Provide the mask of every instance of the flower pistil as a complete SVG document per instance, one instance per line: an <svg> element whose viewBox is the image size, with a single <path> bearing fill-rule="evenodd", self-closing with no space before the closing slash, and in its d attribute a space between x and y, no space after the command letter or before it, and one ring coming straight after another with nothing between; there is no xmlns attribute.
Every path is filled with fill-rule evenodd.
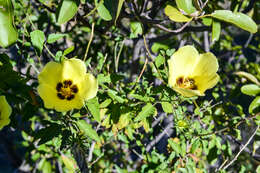
<svg viewBox="0 0 260 173"><path fill-rule="evenodd" d="M62 101L63 100L65 99L69 101L75 98L75 95L78 91L78 86L74 84L73 86L73 81L71 80L64 80L63 82L59 82L56 86L57 93L58 99L59 97Z"/></svg>
<svg viewBox="0 0 260 173"><path fill-rule="evenodd" d="M182 77L179 77L176 79L176 83L178 87L188 89L195 90L197 89L197 85L195 84L195 80L191 78L187 77L185 78L181 76Z"/></svg>

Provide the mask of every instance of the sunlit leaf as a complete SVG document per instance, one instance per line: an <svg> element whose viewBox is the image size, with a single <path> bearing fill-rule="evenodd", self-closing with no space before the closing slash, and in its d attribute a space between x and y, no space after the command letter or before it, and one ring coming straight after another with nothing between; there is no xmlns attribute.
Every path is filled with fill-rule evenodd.
<svg viewBox="0 0 260 173"><path fill-rule="evenodd" d="M247 95L254 96L260 93L260 86L253 84L249 84L242 86L241 91L241 92Z"/></svg>
<svg viewBox="0 0 260 173"><path fill-rule="evenodd" d="M96 121L100 122L100 114L99 105L97 97L95 97L91 99L86 102L86 104L89 110L93 116Z"/></svg>
<svg viewBox="0 0 260 173"><path fill-rule="evenodd" d="M218 41L220 36L221 30L221 26L220 22L214 20L212 26L212 42Z"/></svg>
<svg viewBox="0 0 260 173"><path fill-rule="evenodd" d="M177 0L175 1L179 10L183 10L185 13L190 14L194 13L196 10L197 9L193 6L192 1L193 0Z"/></svg>
<svg viewBox="0 0 260 173"><path fill-rule="evenodd" d="M53 34L55 33L48 35L47 42L50 44L55 42L65 36L67 35L65 34Z"/></svg>
<svg viewBox="0 0 260 173"><path fill-rule="evenodd" d="M121 10L122 7L125 0L118 0L117 12L116 14L115 21L115 25L116 23L116 22L120 14Z"/></svg>
<svg viewBox="0 0 260 173"><path fill-rule="evenodd" d="M260 106L260 96L257 96L251 103L249 107L249 113L253 113L255 109L259 108Z"/></svg>
<svg viewBox="0 0 260 173"><path fill-rule="evenodd" d="M257 31L257 26L255 22L248 16L245 14L238 12L234 12L227 10L217 10L213 12L215 13L210 14L212 15L211 16L220 20L231 23L247 31L252 33L256 33Z"/></svg>
<svg viewBox="0 0 260 173"><path fill-rule="evenodd" d="M242 71L237 71L239 72L235 72L234 74L244 77L248 79L258 85L260 85L260 84L257 78L253 75L249 73Z"/></svg>
<svg viewBox="0 0 260 173"><path fill-rule="evenodd" d="M30 33L32 45L34 46L39 54L41 54L45 40L45 36L43 32L39 30L36 30Z"/></svg>
<svg viewBox="0 0 260 173"><path fill-rule="evenodd" d="M101 0L99 3L98 0L95 0L95 4L97 8L98 13L103 20L108 21L112 20L113 17L111 8L108 7L114 4L111 4L112 2L108 0Z"/></svg>
<svg viewBox="0 0 260 173"><path fill-rule="evenodd" d="M167 17L168 16L170 19L171 20L177 22L188 22L192 20L192 18L189 18L184 15L179 11L177 9L170 5L167 5L165 9L165 13Z"/></svg>
<svg viewBox="0 0 260 173"><path fill-rule="evenodd" d="M141 111L134 120L136 122L140 121L152 115L154 115L155 111L156 113L156 109L151 103L147 103L142 109Z"/></svg>
<svg viewBox="0 0 260 173"><path fill-rule="evenodd" d="M80 1L78 0L63 0L59 5L57 16L57 23L60 24L66 23L68 21L74 17L77 12Z"/></svg>
<svg viewBox="0 0 260 173"><path fill-rule="evenodd" d="M86 136L91 138L92 139L98 141L96 142L100 142L101 141L97 133L92 127L90 124L89 124L84 120L80 120L76 122L79 128Z"/></svg>
<svg viewBox="0 0 260 173"><path fill-rule="evenodd" d="M18 34L13 23L14 11L13 7L12 2L11 0L4 0L0 1L0 39L0 46L5 48L6 47L14 43L18 38Z"/></svg>

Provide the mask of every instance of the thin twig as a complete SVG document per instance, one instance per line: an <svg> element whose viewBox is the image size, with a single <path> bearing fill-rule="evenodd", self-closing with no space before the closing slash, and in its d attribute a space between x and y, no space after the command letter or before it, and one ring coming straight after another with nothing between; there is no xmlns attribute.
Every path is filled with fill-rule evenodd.
<svg viewBox="0 0 260 173"><path fill-rule="evenodd" d="M93 153L96 142L94 141L93 140L89 151L88 160L88 162L92 162L91 161L93 157Z"/></svg>
<svg viewBox="0 0 260 173"><path fill-rule="evenodd" d="M186 23L181 27L175 30L173 30L166 28L163 26L159 24L154 25L161 29L167 32L173 33L177 33L181 32L189 25L192 20Z"/></svg>
<svg viewBox="0 0 260 173"><path fill-rule="evenodd" d="M137 80L137 84L139 82L142 75L146 68L148 61L147 57L146 57L144 65L140 74Z"/></svg>
<svg viewBox="0 0 260 173"><path fill-rule="evenodd" d="M223 169L223 170L227 169L230 165L234 163L234 161L236 161L238 157L241 153L247 146L251 141L256 134L259 128L259 125L258 125L254 132L251 136L247 142L240 150L236 155L233 160L228 163Z"/></svg>
<svg viewBox="0 0 260 173"><path fill-rule="evenodd" d="M88 43L86 51L84 57L83 61L85 61L87 57L89 49L90 46L93 39L94 33L94 28L95 24L93 21L92 26L90 39Z"/></svg>
<svg viewBox="0 0 260 173"><path fill-rule="evenodd" d="M157 69L155 64L154 64L152 56L150 51L146 42L146 39L144 35L143 34L143 39L146 50L149 56L147 57L151 57L150 58L156 70L160 77L161 81L165 84L166 84L163 79L161 74L158 69Z"/></svg>

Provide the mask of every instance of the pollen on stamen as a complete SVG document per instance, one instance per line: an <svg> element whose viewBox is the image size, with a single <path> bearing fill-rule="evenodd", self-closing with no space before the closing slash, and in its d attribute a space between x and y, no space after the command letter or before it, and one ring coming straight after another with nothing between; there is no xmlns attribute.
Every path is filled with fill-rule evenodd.
<svg viewBox="0 0 260 173"><path fill-rule="evenodd" d="M77 93L78 91L78 87L75 85L73 85L70 89L73 91L71 92Z"/></svg>
<svg viewBox="0 0 260 173"><path fill-rule="evenodd" d="M56 89L59 93L60 92L62 87L63 87L63 84L60 82L59 82L56 87Z"/></svg>
<svg viewBox="0 0 260 173"><path fill-rule="evenodd" d="M62 100L66 99L65 98L65 96L63 94L59 93L57 93L57 96Z"/></svg>
<svg viewBox="0 0 260 173"><path fill-rule="evenodd" d="M72 85L72 81L70 80L65 80L63 83L65 88L66 88Z"/></svg>
<svg viewBox="0 0 260 173"><path fill-rule="evenodd" d="M73 95L71 95L66 98L66 99L70 101L71 100L76 96Z"/></svg>
<svg viewBox="0 0 260 173"><path fill-rule="evenodd" d="M179 77L176 81L177 84L179 85L183 83L183 77Z"/></svg>

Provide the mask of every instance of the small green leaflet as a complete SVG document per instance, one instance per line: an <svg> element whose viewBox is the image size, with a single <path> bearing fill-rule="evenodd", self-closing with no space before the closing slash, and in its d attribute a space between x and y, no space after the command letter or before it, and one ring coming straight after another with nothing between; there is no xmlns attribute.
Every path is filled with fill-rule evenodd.
<svg viewBox="0 0 260 173"><path fill-rule="evenodd" d="M255 109L260 107L260 96L257 96L251 103L249 107L249 113L253 113L253 112Z"/></svg>
<svg viewBox="0 0 260 173"><path fill-rule="evenodd" d="M215 20L213 20L212 29L212 42L218 41L220 36L221 30L221 26L220 22L219 22Z"/></svg>
<svg viewBox="0 0 260 173"><path fill-rule="evenodd" d="M43 32L39 30L36 30L30 33L32 45L36 48L37 52L37 53L41 54L42 50L43 50L43 46L45 41L45 36Z"/></svg>
<svg viewBox="0 0 260 173"><path fill-rule="evenodd" d="M260 93L260 86L259 86L255 84L249 84L242 86L241 91L241 92L247 95L254 96L255 96Z"/></svg>
<svg viewBox="0 0 260 173"><path fill-rule="evenodd" d="M156 109L151 103L146 103L148 104L144 106L141 111L134 120L136 122L141 121L146 118L150 116L155 114L157 110Z"/></svg>
<svg viewBox="0 0 260 173"><path fill-rule="evenodd" d="M102 121L100 120L100 116L99 103L97 97L95 97L91 99L86 102L86 104L89 110L93 116L96 121L98 122Z"/></svg>
<svg viewBox="0 0 260 173"><path fill-rule="evenodd" d="M179 10L183 10L185 13L190 14L194 13L196 10L197 9L193 6L192 1L193 0L176 0L176 3Z"/></svg>
<svg viewBox="0 0 260 173"><path fill-rule="evenodd" d="M56 18L57 16L57 23L60 24L66 23L68 21L74 17L77 12L79 4L80 3L79 0L64 0L59 4L58 11Z"/></svg>
<svg viewBox="0 0 260 173"><path fill-rule="evenodd" d="M76 122L79 128L86 136L91 138L92 139L98 141L96 142L101 142L101 141L97 133L92 127L90 124L89 124L84 120L80 120Z"/></svg>
<svg viewBox="0 0 260 173"><path fill-rule="evenodd" d="M55 42L65 36L67 35L65 34L53 34L55 33L48 35L47 42L50 44Z"/></svg>

